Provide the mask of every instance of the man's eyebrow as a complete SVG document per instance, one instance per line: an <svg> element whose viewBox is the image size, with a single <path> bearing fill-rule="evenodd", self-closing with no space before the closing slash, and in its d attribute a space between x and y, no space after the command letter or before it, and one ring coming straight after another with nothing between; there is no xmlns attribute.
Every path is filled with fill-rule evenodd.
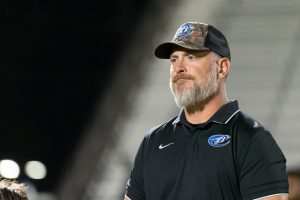
<svg viewBox="0 0 300 200"><path fill-rule="evenodd" d="M178 55L171 54L170 57L171 58L178 58Z"/></svg>

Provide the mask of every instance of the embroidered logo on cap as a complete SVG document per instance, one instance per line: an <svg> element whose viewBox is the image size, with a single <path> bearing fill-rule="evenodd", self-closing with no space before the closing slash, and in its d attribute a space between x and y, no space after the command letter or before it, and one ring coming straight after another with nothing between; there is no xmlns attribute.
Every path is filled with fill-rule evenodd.
<svg viewBox="0 0 300 200"><path fill-rule="evenodd" d="M179 28L175 35L172 41L183 42L187 45L192 45L194 49L196 47L200 49L204 47L204 38L207 33L208 27L207 29L207 24L197 23L185 23Z"/></svg>
<svg viewBox="0 0 300 200"><path fill-rule="evenodd" d="M194 29L194 28L193 24L189 23L187 23L185 24L179 28L175 36L175 38L187 37L187 36L191 35Z"/></svg>
<svg viewBox="0 0 300 200"><path fill-rule="evenodd" d="M208 138L208 144L213 147L223 147L230 143L230 138L232 138L228 135L216 134L218 135L213 135Z"/></svg>

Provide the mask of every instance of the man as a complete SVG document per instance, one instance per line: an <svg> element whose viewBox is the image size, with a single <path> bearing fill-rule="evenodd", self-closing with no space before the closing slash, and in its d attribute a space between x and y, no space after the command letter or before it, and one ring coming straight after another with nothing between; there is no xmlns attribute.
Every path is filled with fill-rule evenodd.
<svg viewBox="0 0 300 200"><path fill-rule="evenodd" d="M0 200L28 200L28 198L26 192L26 188L24 184L20 184L14 181L6 180L7 179L4 179L0 180Z"/></svg>
<svg viewBox="0 0 300 200"><path fill-rule="evenodd" d="M171 63L170 74L170 87L178 106L182 108L178 116L158 127L154 128L145 137L138 151L127 185L125 200L242 200L258 199L271 200L282 200L287 199L288 185L285 162L285 157L269 132L259 123L239 110L237 101L228 101L226 95L225 80L230 71L230 63L231 57L228 43L224 35L213 26L196 22L189 22L182 25L176 33L172 41L161 44L155 49L156 58L169 59Z"/></svg>

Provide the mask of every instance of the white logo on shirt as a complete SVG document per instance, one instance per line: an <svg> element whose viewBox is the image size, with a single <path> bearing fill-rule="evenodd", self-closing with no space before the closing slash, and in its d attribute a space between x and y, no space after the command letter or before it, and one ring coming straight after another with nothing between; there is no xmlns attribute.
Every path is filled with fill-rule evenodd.
<svg viewBox="0 0 300 200"><path fill-rule="evenodd" d="M162 145L162 143L159 147L159 149L163 149L175 143L168 143L170 144Z"/></svg>

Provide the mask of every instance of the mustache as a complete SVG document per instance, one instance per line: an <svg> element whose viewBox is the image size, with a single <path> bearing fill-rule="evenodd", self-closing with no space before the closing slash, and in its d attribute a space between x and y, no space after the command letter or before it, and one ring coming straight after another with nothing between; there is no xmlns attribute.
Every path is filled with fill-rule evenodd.
<svg viewBox="0 0 300 200"><path fill-rule="evenodd" d="M172 79L172 83L173 81L174 83L181 79L188 79L192 80L195 78L191 75L187 74L180 73L182 74L175 75Z"/></svg>

